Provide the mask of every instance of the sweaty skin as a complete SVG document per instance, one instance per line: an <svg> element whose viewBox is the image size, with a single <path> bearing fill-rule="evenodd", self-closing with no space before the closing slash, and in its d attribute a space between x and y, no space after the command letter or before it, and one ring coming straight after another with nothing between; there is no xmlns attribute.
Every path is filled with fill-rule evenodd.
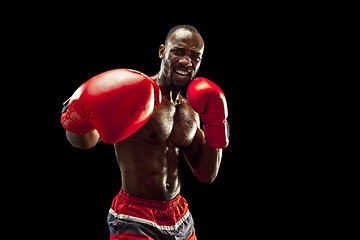
<svg viewBox="0 0 360 240"><path fill-rule="evenodd" d="M133 195L148 199L167 200L173 199L180 192L180 182L179 165L181 158L181 149L190 145L198 129L197 116L189 105L186 99L179 96L179 104L174 104L168 97L164 96L161 105L157 106L148 122L138 131L128 138L115 144L116 153L121 172L123 189Z"/></svg>
<svg viewBox="0 0 360 240"><path fill-rule="evenodd" d="M211 183L217 176L222 156L222 150L212 148L206 143L203 132L200 128L199 116L192 108L187 100L179 94L195 76L199 68L204 48L204 42L199 34L180 28L171 35L164 45L159 47L159 56L162 60L160 72L152 77L159 84L162 94L162 103L154 108L153 114L145 125L132 135L124 140L114 144L116 156L121 173L122 187L126 192L138 197L163 201L172 199L178 195L181 189L179 168L181 160L185 158L196 177L202 182ZM99 136L96 130L92 133L81 135L67 132L67 138L73 146L81 148L89 148L95 146L99 140Z"/></svg>

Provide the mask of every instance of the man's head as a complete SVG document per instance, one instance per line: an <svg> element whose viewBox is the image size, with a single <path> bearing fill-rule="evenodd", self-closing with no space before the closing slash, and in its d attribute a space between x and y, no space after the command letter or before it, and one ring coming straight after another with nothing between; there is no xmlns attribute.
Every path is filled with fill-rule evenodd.
<svg viewBox="0 0 360 240"><path fill-rule="evenodd" d="M199 68L204 50L204 42L199 32L194 27L187 25L180 25L171 29L168 34L165 43L160 46L159 51L159 56L162 60L160 74L164 76L170 89L175 90L180 90L186 86L195 76Z"/></svg>

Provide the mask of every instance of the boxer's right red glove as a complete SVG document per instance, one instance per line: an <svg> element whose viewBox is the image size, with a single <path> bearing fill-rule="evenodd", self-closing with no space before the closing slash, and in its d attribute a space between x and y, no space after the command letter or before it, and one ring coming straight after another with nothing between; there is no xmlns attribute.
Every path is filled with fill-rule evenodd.
<svg viewBox="0 0 360 240"><path fill-rule="evenodd" d="M120 141L131 135L145 124L150 117L155 105L161 104L161 92L159 87L156 82L144 74L134 70L124 69L115 69L98 75L92 78L79 87L68 101L65 102L61 119L62 126L67 130L74 133L81 134L88 133L96 129L104 142L110 144Z"/></svg>

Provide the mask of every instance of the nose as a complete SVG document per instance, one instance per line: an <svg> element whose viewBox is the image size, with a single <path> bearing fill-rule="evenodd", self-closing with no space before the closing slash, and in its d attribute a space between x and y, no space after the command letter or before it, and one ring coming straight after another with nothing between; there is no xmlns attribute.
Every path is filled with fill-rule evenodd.
<svg viewBox="0 0 360 240"><path fill-rule="evenodd" d="M179 63L183 65L184 67L188 67L192 66L192 62L190 57L186 54L179 60Z"/></svg>

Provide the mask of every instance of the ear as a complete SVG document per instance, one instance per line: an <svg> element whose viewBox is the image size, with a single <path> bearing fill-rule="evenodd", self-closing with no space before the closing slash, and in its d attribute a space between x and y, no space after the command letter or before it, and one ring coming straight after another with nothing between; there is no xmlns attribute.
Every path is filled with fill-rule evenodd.
<svg viewBox="0 0 360 240"><path fill-rule="evenodd" d="M160 59L164 59L165 55L165 45L163 44L161 44L159 48L159 55Z"/></svg>

